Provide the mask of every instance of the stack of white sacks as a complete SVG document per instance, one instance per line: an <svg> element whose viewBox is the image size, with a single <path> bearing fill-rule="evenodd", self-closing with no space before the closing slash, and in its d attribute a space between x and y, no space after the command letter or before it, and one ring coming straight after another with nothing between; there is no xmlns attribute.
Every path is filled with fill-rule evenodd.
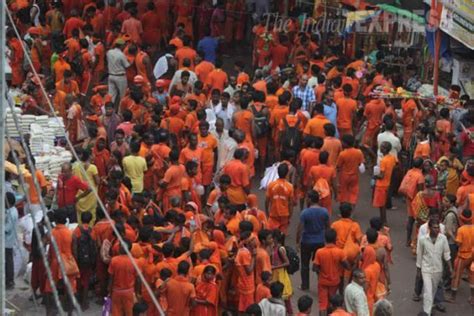
<svg viewBox="0 0 474 316"><path fill-rule="evenodd" d="M61 165L66 162L70 162L72 158L72 153L62 147L51 147L50 151L41 155L35 157L36 163L36 167L43 172L45 176L55 183L61 170Z"/></svg>
<svg viewBox="0 0 474 316"><path fill-rule="evenodd" d="M54 118L49 118L49 128L53 129L55 138L56 137L63 137L64 135L65 127L64 122L62 117L55 118L53 117Z"/></svg>
<svg viewBox="0 0 474 316"><path fill-rule="evenodd" d="M26 115L21 115L21 122L22 132L25 133L30 133L30 126L36 122L36 116L31 114L24 114Z"/></svg>
<svg viewBox="0 0 474 316"><path fill-rule="evenodd" d="M42 171L47 178L55 184L58 176L61 170L61 165L66 162L70 162L72 158L72 154L64 148L55 146L55 137L64 137L65 126L62 118L51 118L46 115L35 115L27 114L21 115L21 107L15 107L14 110L23 134L30 134L30 150L35 158L36 164L36 168ZM20 137L20 134L16 127L14 119L12 114L10 108L6 108L6 128L10 137Z"/></svg>
<svg viewBox="0 0 474 316"><path fill-rule="evenodd" d="M5 125L6 131L8 136L13 137L20 137L20 134L16 127L15 121L12 113L10 108L8 106L5 111L6 111L6 120ZM19 125L22 126L21 108L14 108L15 113L18 120Z"/></svg>
<svg viewBox="0 0 474 316"><path fill-rule="evenodd" d="M30 125L30 135L31 133L30 142L30 146L31 152L35 155L41 154L41 153L50 151L50 148L54 147L55 136L54 135L54 130L48 127L44 127L35 123Z"/></svg>

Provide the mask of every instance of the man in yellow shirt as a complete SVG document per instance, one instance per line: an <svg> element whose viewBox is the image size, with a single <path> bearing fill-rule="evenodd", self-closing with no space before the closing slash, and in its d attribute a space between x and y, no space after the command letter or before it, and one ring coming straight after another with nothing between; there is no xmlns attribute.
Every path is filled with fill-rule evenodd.
<svg viewBox="0 0 474 316"><path fill-rule="evenodd" d="M140 193L143 191L144 181L144 175L147 170L147 163L145 158L139 156L140 147L140 143L136 142L131 142L130 147L131 155L127 156L123 159L123 167L125 176L129 177L131 181L132 185L132 193Z"/></svg>

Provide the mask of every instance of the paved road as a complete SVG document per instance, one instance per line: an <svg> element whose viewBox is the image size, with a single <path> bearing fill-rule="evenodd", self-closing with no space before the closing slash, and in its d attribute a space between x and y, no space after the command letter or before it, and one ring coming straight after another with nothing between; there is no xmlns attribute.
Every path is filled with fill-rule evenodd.
<svg viewBox="0 0 474 316"><path fill-rule="evenodd" d="M393 201L397 209L392 211L388 211L388 221L394 248L393 255L394 264L390 268L391 278L392 282L391 289L391 293L388 298L393 303L395 310L395 315L417 315L421 308L421 303L413 302L412 299L416 269L415 268L415 258L409 249L405 247L405 243L406 235L405 231L406 217L406 210L404 200L395 198ZM360 198L354 214L353 218L359 222L363 233L369 226L369 221L371 217L378 216L379 211L371 206L371 193L368 175L364 175L360 181ZM457 304L444 304L447 308L447 315L454 316L474 315L474 310L467 302L469 295L469 285L463 281L460 287L457 299ZM291 223L289 241L290 245L294 246L299 211L295 211ZM296 307L296 299L305 293L299 290L300 278L298 274L292 275L293 287L295 289L294 308ZM310 284L310 295L317 300L316 292L317 284L315 273L312 273ZM332 220L336 220L338 215L337 206L334 202ZM313 310L313 315L317 315L317 311ZM438 312L437 315L442 314Z"/></svg>
<svg viewBox="0 0 474 316"><path fill-rule="evenodd" d="M405 247L405 234L406 212L403 200L399 199L394 199L394 203L397 207L397 210L389 211L388 216L388 220L391 227L392 240L394 247L393 255L394 265L391 266L392 284L391 288L392 292L388 298L393 302L395 309L395 315L416 315L421 309L421 303L416 303L411 300L413 290L415 274L415 260L408 248ZM362 230L365 231L368 227L368 222L371 217L378 215L378 210L371 207L371 194L369 184L369 177L365 174L361 180L361 185L360 200L355 212L354 217L361 225ZM43 313L43 308L35 309L33 302L28 301L29 294L28 287L21 280L17 280L17 289L13 292L7 292L9 300L22 309L21 315L39 315ZM474 315L474 311L471 306L467 303L469 292L468 284L463 281L458 294L457 304L446 304L447 310L447 314L451 316L457 316ZM298 220L299 210L294 212L290 227L288 239L288 244L294 247L296 230ZM292 275L293 286L295 293L293 299L295 312L297 307L296 302L297 298L306 293L299 290L300 280L299 274ZM316 278L313 272L311 278L309 294L315 299L315 305L317 305L316 286L317 288ZM84 313L86 315L100 315L101 308L92 302L91 309ZM259 200L263 209L264 195L262 191L258 191ZM312 314L317 316L317 307L315 306ZM337 212L334 213L332 220L337 219ZM255 182L254 187L258 187Z"/></svg>

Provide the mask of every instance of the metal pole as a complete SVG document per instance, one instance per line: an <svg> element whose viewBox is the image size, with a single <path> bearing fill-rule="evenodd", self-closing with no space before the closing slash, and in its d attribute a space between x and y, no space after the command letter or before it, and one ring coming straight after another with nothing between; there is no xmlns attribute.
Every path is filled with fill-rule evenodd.
<svg viewBox="0 0 474 316"><path fill-rule="evenodd" d="M440 52L441 40L441 30L438 28L435 32L435 41L434 62L433 83L433 92L435 96L438 96L439 74Z"/></svg>
<svg viewBox="0 0 474 316"><path fill-rule="evenodd" d="M0 283L0 312L3 316L6 307L5 284L5 226L4 228L5 220L5 169L4 171L5 159L4 141L5 133L5 110L7 106L6 87L5 67L6 63L6 55L5 51L6 45L6 25L5 0L0 0L0 95L2 104L0 104L0 267L2 279Z"/></svg>

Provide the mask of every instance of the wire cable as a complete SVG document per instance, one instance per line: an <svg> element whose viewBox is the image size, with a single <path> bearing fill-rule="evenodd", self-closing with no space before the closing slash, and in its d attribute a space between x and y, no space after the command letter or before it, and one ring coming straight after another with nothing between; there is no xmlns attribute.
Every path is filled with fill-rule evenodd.
<svg viewBox="0 0 474 316"><path fill-rule="evenodd" d="M138 275L141 281L151 298L153 303L161 315L165 315L151 288L137 264L120 233L115 226L113 221L98 194L97 190L88 176L82 164L79 163L78 165L82 175L88 184L110 224L122 247L125 251ZM60 123L60 121L52 104L41 80L38 80L40 88L46 100L46 102L54 118ZM40 78L37 72L34 68L30 55L26 47L24 42L20 40L20 43L25 54L25 56L32 70L35 77ZM61 130L69 146L72 153L76 160L80 161L79 157L74 147L65 130ZM21 38L18 29L15 24L9 8L6 5L5 9L14 30L19 39ZM32 174L36 170L32 164ZM74 302L78 302L74 297ZM70 285L68 281L66 282ZM23 138L22 141L24 143ZM60 265L62 265L62 261Z"/></svg>
<svg viewBox="0 0 474 316"><path fill-rule="evenodd" d="M45 203L40 193L38 195L43 212L45 223L50 234L51 244L52 245L63 277L63 281L66 286L66 289L76 311L81 315L82 311L76 298L65 269L64 263L60 255L59 248L55 239L52 235L52 230L53 228L48 216L46 216L48 210L45 206ZM41 189L38 180L36 176L36 169L34 166L31 154L24 139L24 135L21 127L16 113L14 110L13 105L9 102L7 102L10 108L12 116L14 120L15 126L18 131L20 135L20 140L21 144L25 150L26 157L28 166L29 166L35 187L37 193L41 192Z"/></svg>
<svg viewBox="0 0 474 316"><path fill-rule="evenodd" d="M61 303L60 302L58 293L57 288L54 282L52 277L52 273L48 262L44 244L40 233L32 210L28 207L27 207L33 223L34 232L38 241L39 246L43 263L44 264L49 282L52 289L54 299L59 312L62 315L66 315ZM25 184L26 184L23 173L20 170L20 166L19 159L15 150L12 150L11 153L17 169L19 172L20 185L21 185L26 196L28 205L31 205L30 197L28 193L28 189ZM7 142L10 144L10 138L8 134L8 129L6 129ZM43 217L47 217L45 212ZM48 235L51 232L48 230Z"/></svg>

